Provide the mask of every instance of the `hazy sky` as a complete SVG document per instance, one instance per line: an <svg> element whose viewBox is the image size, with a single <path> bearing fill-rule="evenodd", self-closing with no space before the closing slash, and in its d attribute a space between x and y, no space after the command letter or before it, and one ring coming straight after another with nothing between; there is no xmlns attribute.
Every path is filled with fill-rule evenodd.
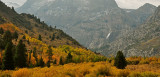
<svg viewBox="0 0 160 77"><path fill-rule="evenodd" d="M160 0L115 0L117 3L119 7L124 8L135 9L145 4L145 3L149 3L157 6L160 5Z"/></svg>
<svg viewBox="0 0 160 77"><path fill-rule="evenodd" d="M160 5L160 0L114 0L117 2L118 6L122 8L135 9L141 6L146 3L150 3L156 5L156 6ZM21 5L27 0L1 0L4 2L12 2L16 3L20 5Z"/></svg>
<svg viewBox="0 0 160 77"><path fill-rule="evenodd" d="M11 2L16 3L20 5L23 5L25 1L28 1L26 0L2 0L0 1L7 2Z"/></svg>

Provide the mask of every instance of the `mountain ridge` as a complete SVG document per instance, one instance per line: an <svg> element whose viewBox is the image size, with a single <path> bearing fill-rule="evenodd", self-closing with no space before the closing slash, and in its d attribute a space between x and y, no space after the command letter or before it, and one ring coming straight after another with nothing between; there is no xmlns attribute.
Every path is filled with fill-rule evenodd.
<svg viewBox="0 0 160 77"><path fill-rule="evenodd" d="M50 1L52 2L48 3L48 5L44 6L42 5L34 14L39 17L41 18L49 24L55 25L59 28L63 30L77 40L83 45L90 49L94 50L96 52L104 54L105 53L105 51L100 51L102 47L103 48L110 48L110 46L109 45L113 43L117 40L125 35L129 32L135 29L140 25L144 23L154 12L156 8L156 6L147 3L140 7L139 9L133 10L130 12L126 12L126 10L124 10L118 7L118 6L114 0L106 0L107 4L106 4L104 0L98 1L98 2L94 0L90 1L91 0L76 0L80 2L72 1L72 0L64 2L61 0ZM89 5L89 3L99 3L99 5ZM45 1L41 0L44 5L45 5ZM30 8L26 9L32 9L31 7L35 7L34 6L30 6ZM89 1L84 3L83 2L83 1ZM105 54L106 55L112 54L110 52L109 54ZM85 3L88 3L86 7ZM22 10L21 10L21 12L26 12ZM20 9L24 8L22 6ZM113 50L110 51L115 51L112 47ZM20 13L20 10L16 10L19 11ZM34 12L29 12L32 13Z"/></svg>

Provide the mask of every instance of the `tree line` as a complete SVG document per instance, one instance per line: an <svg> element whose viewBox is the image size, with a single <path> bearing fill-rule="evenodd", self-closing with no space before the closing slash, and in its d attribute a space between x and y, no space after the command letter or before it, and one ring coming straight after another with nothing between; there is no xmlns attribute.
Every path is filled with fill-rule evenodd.
<svg viewBox="0 0 160 77"><path fill-rule="evenodd" d="M14 38L16 42L17 41L19 34L15 31L13 34L8 30L4 32L4 31L1 27L0 30L0 36L4 36L1 38L0 39L0 48L5 50L3 56L1 65L1 69L6 70L14 70L17 66L18 68L29 67L34 67L38 66L43 67L45 66L50 67L50 63L57 64L56 58L54 61L52 59L53 53L52 53L53 51L51 47L52 46L49 46L47 51L48 59L47 63L45 64L41 55L40 59L37 58L37 52L35 47L32 52L32 49L27 56L27 51L27 50L25 45L22 40L19 40L18 44L16 45L13 44L12 41ZM127 63L123 54L120 50L117 54L117 55L114 60L115 60L114 66L115 66L120 69L124 69L126 67ZM72 60L73 57L71 53L72 52L69 52L66 58L65 62L63 62L63 58L61 57L60 56L59 64L62 65L66 63L70 63L75 61ZM36 65L33 65L31 62L31 55L33 52L33 57L34 57L36 61ZM38 40L42 40L41 36L40 34ZM27 57L28 55L29 57L28 61L27 61ZM23 36L22 39L25 39L25 36Z"/></svg>
<svg viewBox="0 0 160 77"><path fill-rule="evenodd" d="M4 37L0 38L0 49L4 50L2 61L1 65L1 69L4 70L14 70L17 66L18 68L29 67L33 67L37 66L44 67L46 65L48 67L50 67L50 64L53 63L53 64L57 64L57 61L55 60L52 62L51 62L52 58L53 55L51 46L49 46L47 52L48 56L48 60L49 59L47 63L45 64L42 57L38 60L37 55L36 48L35 48L29 52L29 55L27 55L27 50L25 45L22 40L19 40L18 44L16 45L13 44L12 40L16 40L17 41L19 35L16 31L13 33L12 34L9 30L5 31L4 32L3 28L0 28L0 35ZM68 55L66 59L66 62L65 63L69 63L72 62L72 57L71 53L68 53ZM31 60L31 53L33 53L33 56L36 60L36 65L34 66L32 65ZM62 65L64 64L63 60L62 62L62 57L60 57L60 59L59 64ZM27 56L29 56L29 60L28 62L30 63L27 63ZM42 40L40 34L39 36L39 40ZM23 36L22 39L25 39L25 36Z"/></svg>

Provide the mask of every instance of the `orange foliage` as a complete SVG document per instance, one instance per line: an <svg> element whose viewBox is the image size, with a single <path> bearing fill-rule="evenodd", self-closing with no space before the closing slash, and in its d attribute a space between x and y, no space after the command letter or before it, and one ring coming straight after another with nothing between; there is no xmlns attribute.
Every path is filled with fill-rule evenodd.
<svg viewBox="0 0 160 77"><path fill-rule="evenodd" d="M160 74L158 74L160 71L154 68L150 68L152 70L148 70L149 68L151 66L147 65L136 65L134 66L130 65L125 69L118 69L110 64L111 63L105 62L89 62L87 63L82 63L76 64L72 63L63 65L52 65L50 68L46 67L42 68L38 67L34 68L24 68L14 71L10 71L8 72L4 71L0 71L0 75L1 74L5 72L5 74L7 74L11 75L13 77L71 77L102 77L106 76L119 77L135 77L136 75L140 75L140 77L151 77L149 76L155 77L160 76ZM143 68L148 68L148 69L143 70ZM136 69L131 69L134 67ZM153 71L156 70L158 71Z"/></svg>
<svg viewBox="0 0 160 77"><path fill-rule="evenodd" d="M10 30L12 33L16 31L22 33L24 31L21 30L13 24L11 23L3 23L5 24L0 24L0 28L1 27L5 30Z"/></svg>

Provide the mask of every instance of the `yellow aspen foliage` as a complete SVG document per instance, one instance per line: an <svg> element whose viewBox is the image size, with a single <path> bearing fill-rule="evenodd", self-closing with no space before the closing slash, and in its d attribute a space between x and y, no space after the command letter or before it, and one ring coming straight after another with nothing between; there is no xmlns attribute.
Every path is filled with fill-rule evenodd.
<svg viewBox="0 0 160 77"><path fill-rule="evenodd" d="M36 60L33 56L33 53L31 53L31 62L34 66L36 64Z"/></svg>

